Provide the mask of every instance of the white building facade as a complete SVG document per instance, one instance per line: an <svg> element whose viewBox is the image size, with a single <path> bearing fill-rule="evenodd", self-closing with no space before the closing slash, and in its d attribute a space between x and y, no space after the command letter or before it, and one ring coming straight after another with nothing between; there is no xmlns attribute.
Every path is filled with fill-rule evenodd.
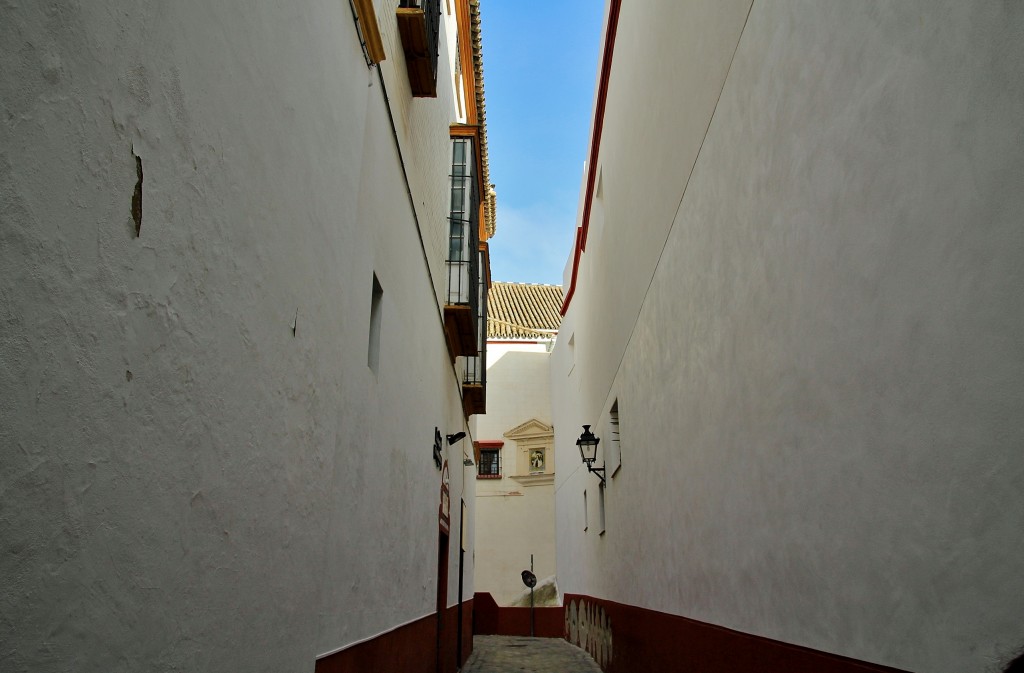
<svg viewBox="0 0 1024 673"><path fill-rule="evenodd" d="M591 651L606 670L791 671L915 670L942 673L995 670L1024 644L1024 562L1019 543L1024 525L1024 302L1024 143L1024 5L981 2L822 3L697 0L648 4L610 1L576 247L567 267L565 318L551 358L558 578L566 600L566 637ZM600 438L596 475L586 470L576 444L585 423Z"/></svg>
<svg viewBox="0 0 1024 673"><path fill-rule="evenodd" d="M479 339L463 340L452 326L483 321L445 291L452 268L469 262L449 257L453 235L473 229L472 278L488 278L486 240L494 228L493 192L488 184L478 2L257 2L173 3L101 0L88 3L27 4L0 10L0 311L5 325L0 341L0 577L0 667L5 671L269 670L282 671L454 671L471 649L473 474L463 463L472 451L468 417L483 410L468 403L467 363L484 348ZM464 181L454 164L454 137L467 145L475 212L451 211L452 184Z"/></svg>
<svg viewBox="0 0 1024 673"><path fill-rule="evenodd" d="M556 570L554 496L554 430L551 424L550 378L550 347L557 335L562 297L561 287L547 285L493 282L488 298L487 413L474 417L476 477L475 591L490 594L499 606L511 606L522 599L526 590L520 573L531 568L538 579L551 585ZM544 587L545 602L553 602L552 590Z"/></svg>

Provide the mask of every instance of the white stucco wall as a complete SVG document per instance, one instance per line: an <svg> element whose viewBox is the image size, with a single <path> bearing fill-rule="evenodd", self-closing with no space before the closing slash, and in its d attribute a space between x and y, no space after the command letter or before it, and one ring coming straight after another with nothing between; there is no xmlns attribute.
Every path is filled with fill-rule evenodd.
<svg viewBox="0 0 1024 673"><path fill-rule="evenodd" d="M534 572L539 579L554 575L556 569L555 546L554 492L552 483L533 484L513 477L530 473L528 468L520 469L522 446L504 434L533 419L547 425L551 424L549 354L545 343L501 343L489 342L487 354L488 395L487 413L474 417L475 439L504 441L501 458L502 478L477 480L475 587L479 591L490 592L499 605L507 605L523 592L520 571L530 568L530 555L533 554ZM549 450L547 472L554 472L554 452Z"/></svg>
<svg viewBox="0 0 1024 673"><path fill-rule="evenodd" d="M456 378L444 342L437 299L444 221L448 125L454 118L448 76L439 77L439 99L412 101L400 86L405 66L392 38L393 6L376 3L389 54L383 70L408 173L415 176L410 200L377 73L363 62L348 3L166 3L105 0L88 3L26 4L1 10L0 59L0 369L0 660L5 671L312 670L314 657L435 611L439 474L430 459L435 425L445 434L465 428ZM448 603L457 601L459 495L473 505L473 483L463 484L460 446L451 449L453 514ZM366 366L372 274L383 288L380 366L376 374ZM134 155L141 157L144 173L141 234L135 238L131 207L137 172ZM466 555L465 596L473 595L471 552Z"/></svg>
<svg viewBox="0 0 1024 673"><path fill-rule="evenodd" d="M423 226L421 231L438 303L444 305L446 289L446 258L449 232L446 225L450 204L449 178L452 157L449 124L466 119L457 117L453 89L453 74L448 68L454 66L454 56L448 51L454 48L457 23L454 3L441 3L441 30L436 99L412 97L400 34L394 17L396 4L390 0L373 0L382 39L389 57L379 65L384 78L410 185L415 198L417 213L421 220L432 223L440 220L445 226ZM443 123L433 113L440 107L446 111Z"/></svg>
<svg viewBox="0 0 1024 673"><path fill-rule="evenodd" d="M489 592L499 605L508 605L526 590L521 578L521 571L530 569L532 555L535 575L541 579L555 575L556 564L555 553L553 489L551 485L539 486L524 486L512 483L504 493L478 487L476 506L477 527L476 540L475 586L477 591Z"/></svg>
<svg viewBox="0 0 1024 673"><path fill-rule="evenodd" d="M545 343L523 342L487 342L487 366L488 386L487 413L473 418L476 440L501 439L505 433L531 418L535 418L547 424L551 423L549 361L548 347Z"/></svg>
<svg viewBox="0 0 1024 673"><path fill-rule="evenodd" d="M556 500L560 587L864 660L920 671L984 671L1022 644L1024 565L1016 541L1024 524L1024 431L1023 192L1024 6L981 2L821 3L781 2L748 2L677 2L642 8L623 2L599 162L604 182L571 306L552 357L552 400L558 450ZM597 479L581 466L574 442L584 422L604 431L613 399L619 401L624 466L607 488L607 534L583 534L582 490L596 491Z"/></svg>

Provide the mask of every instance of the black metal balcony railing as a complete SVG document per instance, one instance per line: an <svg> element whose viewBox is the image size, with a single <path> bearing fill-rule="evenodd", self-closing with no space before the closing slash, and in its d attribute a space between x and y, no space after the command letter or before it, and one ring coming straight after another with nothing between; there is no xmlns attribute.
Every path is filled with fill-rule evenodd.
<svg viewBox="0 0 1024 673"><path fill-rule="evenodd" d="M479 313L479 234L478 229L479 197L476 186L475 165L475 152L472 139L460 137L452 139L453 154L451 175L451 205L449 219L449 237L448 256L446 261L448 273L446 303L450 305L465 305L469 307L473 323L471 333L476 334L476 320Z"/></svg>
<svg viewBox="0 0 1024 673"><path fill-rule="evenodd" d="M486 386L487 305L486 301L487 293L486 282L483 270L483 261L484 253L480 251L478 264L480 269L478 287L478 305L480 309L477 324L477 355L466 358L466 365L464 375L464 384Z"/></svg>

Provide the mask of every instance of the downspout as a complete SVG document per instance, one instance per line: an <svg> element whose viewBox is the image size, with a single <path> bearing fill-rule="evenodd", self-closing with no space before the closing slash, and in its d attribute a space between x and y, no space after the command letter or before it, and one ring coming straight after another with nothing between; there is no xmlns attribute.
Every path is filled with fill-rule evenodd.
<svg viewBox="0 0 1024 673"><path fill-rule="evenodd" d="M463 660L462 653L463 631L463 592L464 542L463 538L465 527L463 519L466 513L464 499L460 497L460 525L459 548L459 566L458 589L457 628L456 662L458 670L461 670ZM463 479L465 479L465 468L463 471Z"/></svg>

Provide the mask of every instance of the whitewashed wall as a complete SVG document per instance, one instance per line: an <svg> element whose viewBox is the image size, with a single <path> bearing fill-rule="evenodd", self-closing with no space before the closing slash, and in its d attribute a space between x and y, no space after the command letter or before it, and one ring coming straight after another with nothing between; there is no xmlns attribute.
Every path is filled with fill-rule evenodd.
<svg viewBox="0 0 1024 673"><path fill-rule="evenodd" d="M623 3L599 161L603 184L573 300L552 359L552 394L558 451L556 501L560 588L598 596L877 663L924 671L984 671L1024 643L1024 564L1017 541L1024 526L1024 353L1024 265L1024 153L1020 137L1024 112L1024 5L981 2L746 2ZM583 422L604 428L614 399L621 408L623 467L607 489L608 533L602 538L582 531L582 490L596 491L597 478L585 472L574 443Z"/></svg>
<svg viewBox="0 0 1024 673"><path fill-rule="evenodd" d="M420 219L431 224L421 226L432 280L439 305L444 305L446 294L446 260L449 231L446 224L450 205L450 187L449 180L452 158L449 124L466 120L457 116L452 73L457 25L454 2L441 2L441 34L439 44L437 95L436 99L412 97L401 39L394 16L397 3L387 0L373 0L383 42L389 58L380 64L408 175ZM444 108L444 119L437 118L435 111ZM445 226L432 226L438 220Z"/></svg>
<svg viewBox="0 0 1024 673"><path fill-rule="evenodd" d="M522 342L489 342L487 348L487 363L488 385L487 412L474 418L475 435L478 440L501 439L505 433L531 418L535 418L547 424L551 423L549 360L548 346L544 343Z"/></svg>
<svg viewBox="0 0 1024 673"><path fill-rule="evenodd" d="M447 434L464 428L458 389L441 330L436 288L443 251L447 126L454 117L447 75L440 78L438 100L411 100L401 86L405 65L391 35L384 69L427 252L424 256L378 76L364 64L348 3L196 2L172 3L103 1L13 5L0 11L0 316L0 577L0 662L14 671L203 670L311 671L315 656L434 612L439 475L430 458L435 425ZM453 514L449 604L456 602L459 494L472 504L472 484L463 485L459 446L452 453ZM366 366L372 274L377 273L383 290L380 369ZM135 237L130 205L137 178L134 154L141 157L144 176L140 237ZM466 595L472 595L472 554L467 554ZM395 18L378 3L385 35Z"/></svg>

